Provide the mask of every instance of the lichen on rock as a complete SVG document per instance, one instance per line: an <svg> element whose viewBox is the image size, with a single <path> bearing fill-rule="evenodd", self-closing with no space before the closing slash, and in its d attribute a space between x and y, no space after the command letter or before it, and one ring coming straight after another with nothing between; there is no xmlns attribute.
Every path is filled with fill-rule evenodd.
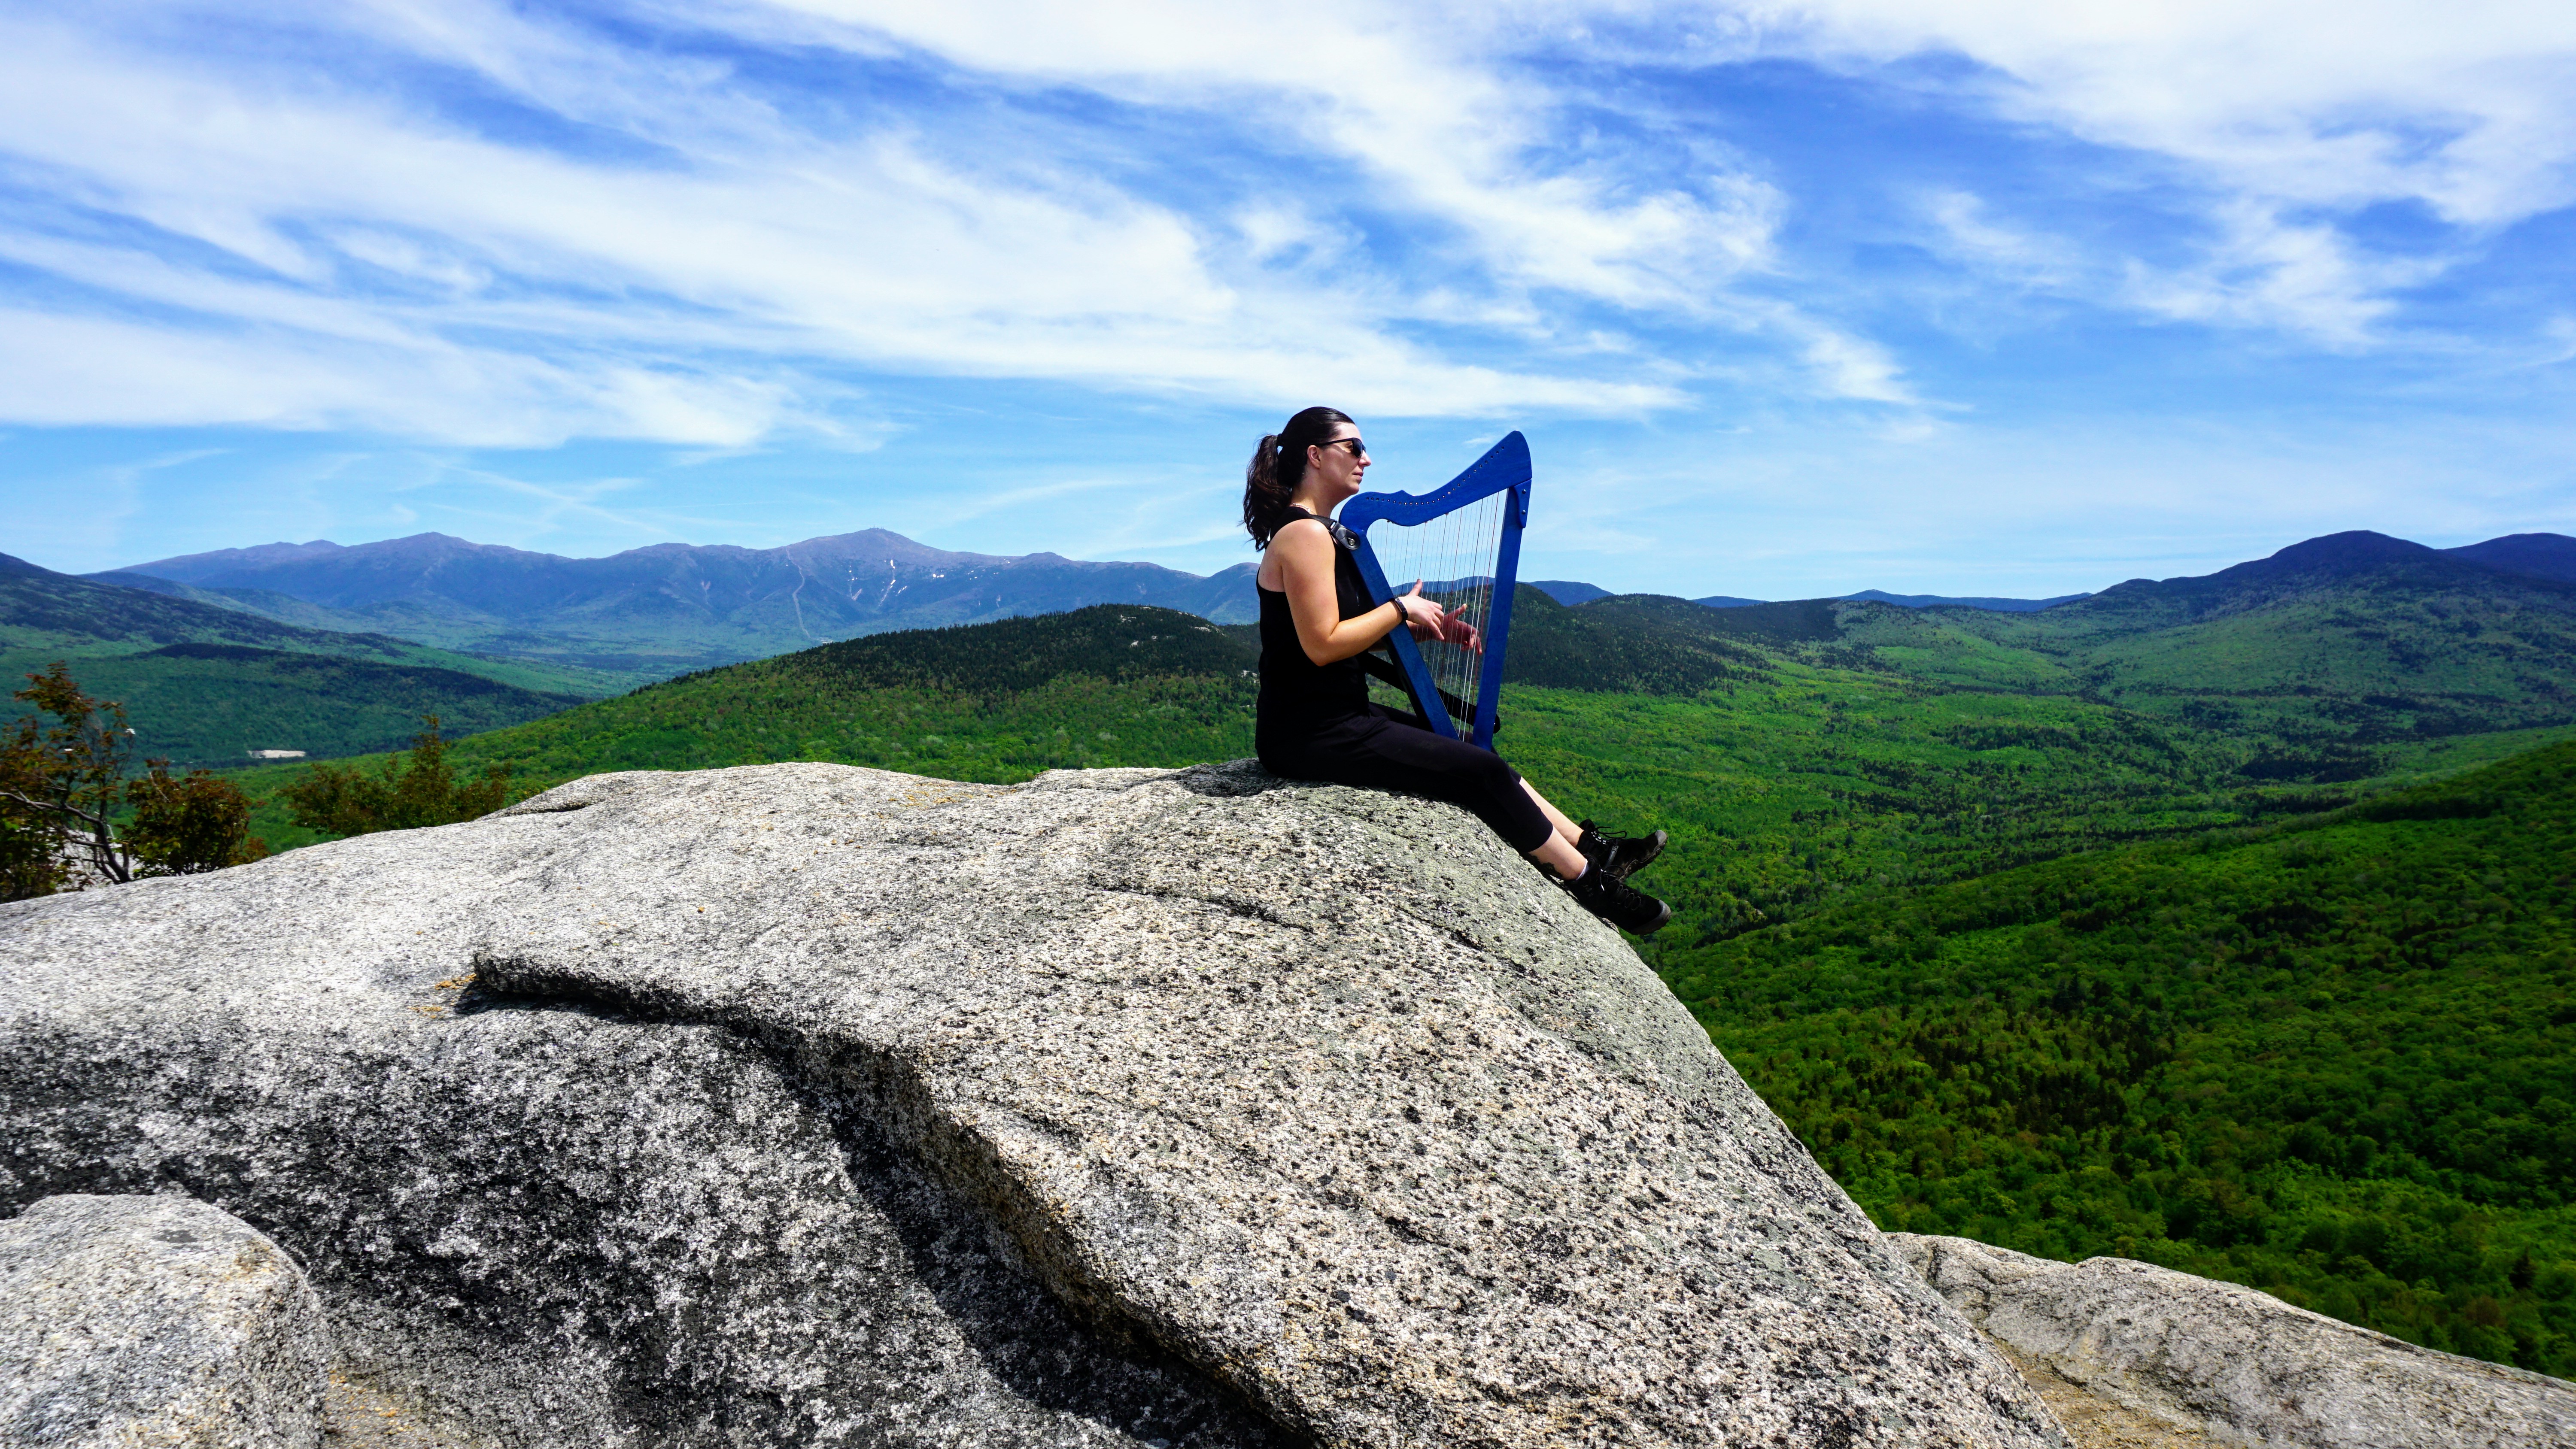
<svg viewBox="0 0 2576 1449"><path fill-rule="evenodd" d="M355 838L227 872L0 908L0 1195L185 1189L257 1223L308 1265L354 1371L507 1443L2058 1445L2064 1437L2016 1373L1902 1263L1625 945L1453 806L1274 779L1249 766L1054 773L1022 787L983 787L824 764L592 777L469 825Z"/></svg>

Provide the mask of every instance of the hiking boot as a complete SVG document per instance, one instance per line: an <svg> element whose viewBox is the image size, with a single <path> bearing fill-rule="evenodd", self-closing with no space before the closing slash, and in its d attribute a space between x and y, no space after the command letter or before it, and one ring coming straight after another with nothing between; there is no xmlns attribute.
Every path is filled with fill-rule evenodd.
<svg viewBox="0 0 2576 1449"><path fill-rule="evenodd" d="M1586 910L1617 928L1641 936L1650 935L1672 919L1671 906L1632 887L1606 869L1595 864L1573 882L1559 884Z"/></svg>
<svg viewBox="0 0 2576 1449"><path fill-rule="evenodd" d="M1579 822L1578 848L1590 864L1605 871L1609 875L1623 880L1655 859L1662 851L1668 840L1667 832L1659 829L1646 837L1607 836L1598 831L1590 819Z"/></svg>

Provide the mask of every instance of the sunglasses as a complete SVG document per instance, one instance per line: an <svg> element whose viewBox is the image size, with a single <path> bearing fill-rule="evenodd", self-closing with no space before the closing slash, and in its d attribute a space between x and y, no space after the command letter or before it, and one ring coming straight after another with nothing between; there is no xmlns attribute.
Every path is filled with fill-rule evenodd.
<svg viewBox="0 0 2576 1449"><path fill-rule="evenodd" d="M1368 452L1361 438L1355 436L1350 438L1338 439L1326 443L1315 445L1323 448L1344 447L1354 458L1368 456Z"/></svg>

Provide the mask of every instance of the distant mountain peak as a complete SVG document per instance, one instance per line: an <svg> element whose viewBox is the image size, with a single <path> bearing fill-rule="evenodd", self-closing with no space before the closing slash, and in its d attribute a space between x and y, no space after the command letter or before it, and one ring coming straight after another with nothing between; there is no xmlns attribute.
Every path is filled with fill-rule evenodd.
<svg viewBox="0 0 2576 1449"><path fill-rule="evenodd" d="M217 550L171 558L115 571L154 573L158 576L170 576L160 572L162 564L206 568L226 566L260 568L314 559L348 551L343 546L328 540L318 539L299 544L283 541L241 548Z"/></svg>
<svg viewBox="0 0 2576 1449"><path fill-rule="evenodd" d="M1872 589L1842 596L1845 600L1879 602L1910 608L1962 607L1993 612L2034 612L2060 604L2074 602L2090 597L2086 592L2040 598L1973 596L1903 595Z"/></svg>
<svg viewBox="0 0 2576 1449"><path fill-rule="evenodd" d="M2074 607L2094 616L2142 619L2164 613L2176 623L2264 609L2291 598L2351 591L2367 594L2420 594L2425 590L2455 593L2521 594L2563 609L2576 604L2566 596L2576 580L2576 540L2550 535L2517 536L2451 550L2439 550L2371 530L2350 530L2302 540L2266 556L2203 575L2125 581Z"/></svg>
<svg viewBox="0 0 2576 1449"><path fill-rule="evenodd" d="M2203 590L2232 588L2256 582L2266 586L2298 578L2352 578L2392 568L2430 571L2467 585L2502 574L2559 584L2576 583L2576 540L2548 534L2513 535L2455 549L2440 550L2370 530L2350 530L2303 540L2262 559L2236 565L2204 577L2167 579L2165 585Z"/></svg>
<svg viewBox="0 0 2576 1449"><path fill-rule="evenodd" d="M2398 561L2414 561L2438 556L2440 552L2424 545L2368 530L2351 530L2308 539L2279 550L2260 562L2304 568L2344 568Z"/></svg>
<svg viewBox="0 0 2576 1449"><path fill-rule="evenodd" d="M1530 582L1531 586L1563 606L1572 607L1600 598L1611 596L1613 592L1587 582L1564 580L1538 580Z"/></svg>
<svg viewBox="0 0 2576 1449"><path fill-rule="evenodd" d="M2508 535L2465 546L2442 551L2450 556L2493 568L2564 582L2576 582L2576 538L2554 533L2534 532Z"/></svg>

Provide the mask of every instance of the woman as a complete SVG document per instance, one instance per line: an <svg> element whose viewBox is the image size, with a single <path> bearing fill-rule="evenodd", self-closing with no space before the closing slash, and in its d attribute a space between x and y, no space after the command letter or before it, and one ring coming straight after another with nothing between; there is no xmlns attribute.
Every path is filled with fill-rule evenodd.
<svg viewBox="0 0 2576 1449"><path fill-rule="evenodd" d="M1295 414L1280 434L1265 436L1247 471L1243 522L1264 559L1257 574L1262 652L1256 719L1256 748L1265 767L1282 776L1417 793L1456 803L1478 815L1507 843L1533 858L1591 912L1625 930L1648 935L1671 918L1669 906L1630 887L1624 877L1656 856L1666 840L1661 830L1641 839L1601 836L1587 822L1571 823L1494 753L1432 732L1411 716L1370 703L1358 656L1403 626L1422 639L1444 639L1472 649L1480 644L1468 622L1421 595L1419 583L1389 604L1372 604L1351 551L1357 541L1330 516L1359 491L1370 458L1351 418L1336 409L1314 407Z"/></svg>

